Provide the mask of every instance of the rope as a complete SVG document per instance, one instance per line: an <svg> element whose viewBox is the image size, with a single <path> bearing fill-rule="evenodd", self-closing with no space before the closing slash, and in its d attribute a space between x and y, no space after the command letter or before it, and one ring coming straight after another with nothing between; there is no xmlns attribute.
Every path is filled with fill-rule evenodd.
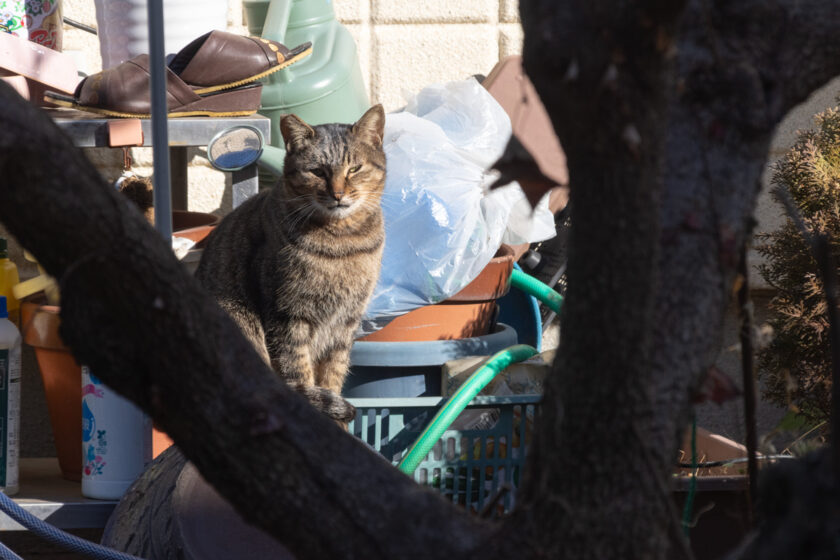
<svg viewBox="0 0 840 560"><path fill-rule="evenodd" d="M113 550L69 534L41 520L23 509L5 494L0 493L0 509L11 518L41 538L68 551L79 553L98 560L142 560L135 556ZM12 556L1 556L0 558L19 559L17 555L10 551ZM6 551L0 550L1 555Z"/></svg>

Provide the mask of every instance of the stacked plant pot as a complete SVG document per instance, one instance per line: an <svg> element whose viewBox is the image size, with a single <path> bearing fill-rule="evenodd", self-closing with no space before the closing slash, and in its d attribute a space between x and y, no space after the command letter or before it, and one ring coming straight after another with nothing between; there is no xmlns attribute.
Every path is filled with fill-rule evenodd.
<svg viewBox="0 0 840 560"><path fill-rule="evenodd" d="M514 260L514 252L509 246L503 245L477 278L456 294L443 302L418 308L395 319L382 329L356 341L351 354L351 372L344 384L343 394L347 397L404 397L435 396L441 394L441 365L450 360L473 355L489 355L517 343L517 331L506 325L496 323L497 310L496 301L507 293Z"/></svg>

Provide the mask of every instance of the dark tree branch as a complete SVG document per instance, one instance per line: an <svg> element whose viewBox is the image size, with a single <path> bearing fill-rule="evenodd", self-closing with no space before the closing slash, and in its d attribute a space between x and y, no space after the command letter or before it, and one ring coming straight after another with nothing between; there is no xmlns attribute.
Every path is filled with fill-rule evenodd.
<svg viewBox="0 0 840 560"><path fill-rule="evenodd" d="M642 1L522 0L526 66L567 152L575 216L571 235L563 345L547 388L519 507L505 523L491 524L463 515L389 466L323 417L276 379L224 314L174 260L168 247L42 114L0 85L0 221L63 285L62 335L78 357L114 388L147 409L209 481L250 520L276 536L301 558L509 557L626 558L673 558L687 555L669 507L668 482L680 436L688 421L693 393L719 351L720 330L740 251L750 234L758 182L774 127L792 106L839 71L840 0Z"/></svg>
<svg viewBox="0 0 840 560"><path fill-rule="evenodd" d="M567 155L572 188L570 205L574 208L567 275L568 289L563 311L563 342L546 389L546 402L542 407L541 428L529 458L530 476L515 519L531 541L567 558L679 558L685 550L681 535L667 532L671 515L666 477L668 468L644 438L656 413L650 386L655 294L658 290L659 214L667 109L673 86L674 40L683 4L673 3L669 12L648 9L655 3L590 1L568 2L559 11L553 1L521 3L525 33L524 66L540 94ZM565 519L548 539L537 534L538 518ZM621 461L614 461L619 448Z"/></svg>
<svg viewBox="0 0 840 560"><path fill-rule="evenodd" d="M678 32L634 28L633 10L642 10L640 2L566 4L558 11L553 2L535 0L521 4L525 34L525 65L550 114L567 154L574 207L563 345L549 391L558 391L563 410L548 410L540 444L560 445L577 460L558 464L550 471L556 485L542 479L534 489L554 488L555 511L577 516L576 489L563 486L562 480L573 480L581 487L598 486L603 496L622 477L601 464L602 455L585 449L647 447L653 457L652 475L666 481L690 415L692 397L719 353L723 321L740 254L752 230L759 181L775 126L793 106L840 71L838 22L840 2L794 0L721 2L690 0ZM647 94L645 64L651 38L678 57L673 95L665 107L660 96ZM650 146L642 146L637 166L651 171L642 173L626 164L627 139L657 137L660 111L668 113L662 162L646 159ZM663 527L669 527L664 509L654 511L649 536L632 545L654 557L667 557ZM645 201L657 208L658 220L628 199L627 192L648 192L649 178L664 176L662 195ZM621 500L642 512L655 486L642 475L636 489L628 488ZM616 406L640 418L642 438L629 437L621 426L626 420ZM598 550L598 543L610 540L612 558L629 551L597 531L591 538L579 537ZM658 222L662 233L655 241L631 231L631 226L649 230ZM623 128L622 113L647 124L647 130ZM651 86L661 94L672 84L664 79ZM571 472L587 462L596 473ZM640 464L632 450L622 464ZM639 278L658 287L647 290L634 281ZM644 35L644 40L624 43L622 37ZM621 193L616 191L617 176L627 180ZM630 34L614 29L615 23L624 21ZM630 541L632 530L615 529ZM546 461L539 446L532 457ZM599 433L602 424L613 433ZM607 517L602 509L592 517ZM651 297L652 312L645 313ZM610 357L601 356L608 345Z"/></svg>
<svg viewBox="0 0 840 560"><path fill-rule="evenodd" d="M661 214L663 232L659 265L661 288L657 302L655 378L658 415L654 437L663 462L671 461L689 419L691 397L719 353L722 323L736 274L738 256L751 234L754 222L752 217L771 138L777 124L795 104L840 72L840 34L835 33L840 23L840 2L791 0L723 2L693 0L689 5L680 33L677 96L670 109L665 169L665 186Z"/></svg>
<svg viewBox="0 0 840 560"><path fill-rule="evenodd" d="M43 112L31 107L3 83L0 88L0 173L5 178L0 193L0 219L22 245L33 253L49 273L60 279L62 291L61 334L80 362L89 365L105 382L149 412L211 484L234 505L246 519L273 534L301 558L371 558L428 557L433 554L460 555L486 537L492 525L459 513L453 506L400 473L289 390L261 360L223 311L207 296L140 214L102 180L94 168Z"/></svg>

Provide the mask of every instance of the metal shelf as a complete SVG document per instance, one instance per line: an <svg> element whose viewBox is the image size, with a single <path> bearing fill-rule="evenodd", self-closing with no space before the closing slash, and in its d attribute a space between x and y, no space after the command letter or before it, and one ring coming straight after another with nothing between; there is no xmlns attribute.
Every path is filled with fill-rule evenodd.
<svg viewBox="0 0 840 560"><path fill-rule="evenodd" d="M205 147L216 134L233 126L242 125L254 126L262 132L266 142L270 143L270 119L258 114L244 117L189 117L168 119L168 139L170 147L170 154L172 181L172 208L183 210L187 210L187 167L188 161L187 148L192 147ZM84 148L109 148L107 124L110 119L102 116L71 109L58 108L46 110L58 127L67 134L76 146ZM237 207L241 202L258 192L258 175L256 163L239 171L232 172L232 197L233 207ZM152 147L151 119L141 119L144 136L144 147Z"/></svg>
<svg viewBox="0 0 840 560"><path fill-rule="evenodd" d="M98 500L85 498L81 494L81 484L63 479L56 458L25 458L20 460L20 491L13 498L16 503L33 515L61 529L103 528L116 505L117 500ZM0 531L21 531L23 527L4 514L0 512Z"/></svg>

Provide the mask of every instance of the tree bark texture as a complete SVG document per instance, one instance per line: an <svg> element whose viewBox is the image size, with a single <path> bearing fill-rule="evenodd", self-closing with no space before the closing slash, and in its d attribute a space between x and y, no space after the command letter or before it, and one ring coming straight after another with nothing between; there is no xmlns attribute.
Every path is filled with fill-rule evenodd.
<svg viewBox="0 0 840 560"><path fill-rule="evenodd" d="M567 153L572 185L573 218L562 346L546 394L517 511L496 525L469 517L405 477L319 414L275 377L225 315L184 270L138 212L116 194L46 116L0 84L0 220L62 285L62 335L78 359L110 385L148 411L202 473L247 519L277 537L300 558L678 558L688 554L670 505L669 475L689 412L691 395L718 353L719 333L740 250L749 237L759 178L773 128L792 106L840 71L840 0L642 1L522 0L526 69L541 95Z"/></svg>
<svg viewBox="0 0 840 560"><path fill-rule="evenodd" d="M678 1L665 10L656 2L569 2L561 11L550 2L524 3L521 8L526 33L524 57L526 69L546 105L567 156L571 185L572 225L567 273L568 285L562 317L563 340L541 409L541 429L531 453L527 486L514 519L548 555L575 558L656 558L669 549L670 498L662 464L655 463L651 442L646 439L656 414L650 383L660 230L659 215L667 108L672 90L675 34L683 6ZM542 517L565 520L552 535L554 543L539 537L536 521Z"/></svg>
<svg viewBox="0 0 840 560"><path fill-rule="evenodd" d="M548 515L566 520L553 535L565 557L675 558L685 549L667 497L670 472L691 411L691 398L720 350L722 324L740 252L752 232L752 217L772 132L788 110L838 73L838 2L721 2L689 0L675 29L681 5L638 2L567 2L560 7L550 0L534 0L521 3L525 40L524 65L548 110L568 158L573 213L562 345L546 395L541 430L532 456L529 499L515 512L525 526Z"/></svg>

